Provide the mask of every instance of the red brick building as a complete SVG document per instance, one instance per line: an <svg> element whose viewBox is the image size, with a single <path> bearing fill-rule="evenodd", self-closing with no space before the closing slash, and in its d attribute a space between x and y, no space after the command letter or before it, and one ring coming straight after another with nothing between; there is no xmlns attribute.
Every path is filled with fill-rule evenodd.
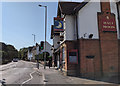
<svg viewBox="0 0 120 86"><path fill-rule="evenodd" d="M62 18L64 18L64 32L58 34L54 34L54 30L52 30L51 38L53 39L54 57L54 61L56 65L60 65L58 67L62 69L63 72L67 75L71 75L85 77L95 79L100 79L108 81L118 82L119 81L120 69L120 12L120 6L119 2L111 2L107 0L107 2L101 2L103 1L97 2L91 2L93 1L79 3L73 2L59 2L58 5L58 16ZM57 40L55 40L56 38L57 36ZM59 64L56 63L58 62Z"/></svg>

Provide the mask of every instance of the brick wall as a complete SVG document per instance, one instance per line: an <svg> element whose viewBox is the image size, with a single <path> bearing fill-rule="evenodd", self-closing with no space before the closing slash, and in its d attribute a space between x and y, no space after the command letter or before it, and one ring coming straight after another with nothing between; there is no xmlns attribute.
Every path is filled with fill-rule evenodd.
<svg viewBox="0 0 120 86"><path fill-rule="evenodd" d="M80 52L79 54L80 58L80 72L82 77L96 78L101 76L101 68L100 53L100 49L99 40L87 39L89 40L83 39L78 40L80 41L80 48L79 46ZM94 56L94 58L90 59L91 58L86 58L86 56Z"/></svg>
<svg viewBox="0 0 120 86"><path fill-rule="evenodd" d="M120 39L119 42L119 48L116 48L118 47L117 44L117 40L101 40L101 41L97 39L81 39L78 41L67 41L60 47L65 47L66 55L65 63L64 67L66 71L67 75L75 75L73 76L81 74L82 77L86 77L94 79L95 79L99 78L98 79L102 77L102 73L105 74L110 74L110 76L112 71L113 73L113 70L117 73L118 61L117 57L118 53L117 54L118 49L120 49ZM79 55L80 63L79 65L77 64L72 64L68 63L68 50L72 50L70 49L79 49ZM94 58L90 59L91 58L86 58L86 56L94 56ZM107 38L111 35L109 35L103 38ZM114 36L112 37L117 37L115 36ZM120 54L119 52L119 57L120 55ZM111 66L112 64L113 68ZM115 67L116 70L114 70ZM120 67L119 70L120 72ZM113 34L115 34L114 32ZM120 52L120 50L118 51ZM80 65L80 67L78 66ZM106 72L107 70L107 73Z"/></svg>
<svg viewBox="0 0 120 86"><path fill-rule="evenodd" d="M118 63L119 73L118 71L119 75L119 84L120 82L120 38L118 41Z"/></svg>
<svg viewBox="0 0 120 86"><path fill-rule="evenodd" d="M78 76L79 72L79 68L78 64L74 64L68 63L68 51L72 49L77 49L77 46L75 45L78 45L77 41L67 41L63 44L65 48L65 53L66 57L65 62L65 69L67 73L67 75Z"/></svg>
<svg viewBox="0 0 120 86"><path fill-rule="evenodd" d="M100 44L101 50L102 64L103 78L108 81L112 81L115 82L113 81L119 78L117 78L118 74L118 48L119 50L118 46L117 31L116 27L116 23L115 14L113 13L111 13L110 4L109 0L107 1L109 2L104 3L106 2L101 2L101 13L98 13L98 28L99 34ZM110 27L112 28L109 28Z"/></svg>
<svg viewBox="0 0 120 86"><path fill-rule="evenodd" d="M114 32L106 32L102 31L103 25L101 24L101 20L104 18L102 17L109 16L109 18L114 20L115 19L115 15L111 13L107 13L105 12L103 13L99 13L98 16L98 25L99 29L98 27L100 40L101 53L102 61L103 75L106 77L111 77L115 75L117 75L118 71L118 45L117 32L113 31ZM112 22L116 23L113 21L112 21ZM115 29L116 31L116 26ZM107 19L106 20L107 22Z"/></svg>

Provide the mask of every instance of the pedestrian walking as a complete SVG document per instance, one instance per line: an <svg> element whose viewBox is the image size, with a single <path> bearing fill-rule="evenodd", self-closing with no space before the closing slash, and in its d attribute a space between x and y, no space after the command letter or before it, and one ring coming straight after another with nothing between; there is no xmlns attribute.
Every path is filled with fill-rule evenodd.
<svg viewBox="0 0 120 86"><path fill-rule="evenodd" d="M52 57L49 57L49 69L52 65Z"/></svg>
<svg viewBox="0 0 120 86"><path fill-rule="evenodd" d="M37 60L37 67L39 70L39 60Z"/></svg>

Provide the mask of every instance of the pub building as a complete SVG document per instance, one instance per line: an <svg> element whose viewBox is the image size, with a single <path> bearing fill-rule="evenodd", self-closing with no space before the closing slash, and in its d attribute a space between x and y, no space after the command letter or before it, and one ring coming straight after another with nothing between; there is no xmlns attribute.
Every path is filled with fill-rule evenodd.
<svg viewBox="0 0 120 86"><path fill-rule="evenodd" d="M94 79L98 80L97 79L114 82L119 82L120 68L120 17L120 2L115 0L106 0L106 2L102 2L102 0L96 1L98 2L94 2L91 0L88 2L59 2L58 5L57 16L54 20L54 25L52 25L51 30L51 39L53 39L53 54L54 66L55 66L59 69L66 75L77 76ZM56 20L58 20L58 23L56 23Z"/></svg>

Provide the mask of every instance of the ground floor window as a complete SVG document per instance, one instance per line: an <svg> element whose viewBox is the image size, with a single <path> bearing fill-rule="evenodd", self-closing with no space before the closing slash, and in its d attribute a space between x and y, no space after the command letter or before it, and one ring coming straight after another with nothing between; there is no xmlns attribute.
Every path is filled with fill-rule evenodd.
<svg viewBox="0 0 120 86"><path fill-rule="evenodd" d="M78 52L75 48L75 50L69 50L68 55L69 57L68 58L69 60L68 61L69 63L78 64Z"/></svg>

